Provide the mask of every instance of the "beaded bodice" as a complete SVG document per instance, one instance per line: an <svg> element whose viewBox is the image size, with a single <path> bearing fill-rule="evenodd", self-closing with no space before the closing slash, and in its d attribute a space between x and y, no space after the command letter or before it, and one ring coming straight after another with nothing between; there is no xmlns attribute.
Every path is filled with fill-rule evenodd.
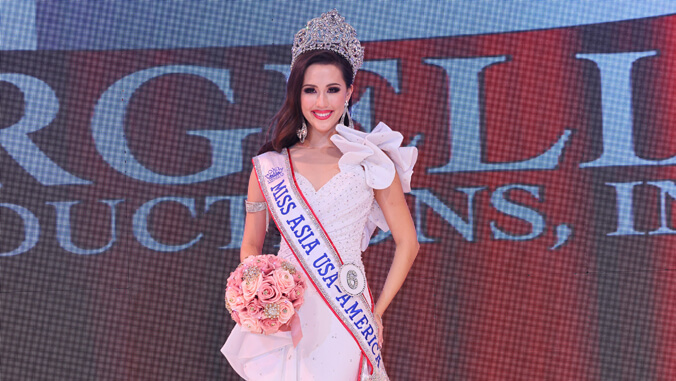
<svg viewBox="0 0 676 381"><path fill-rule="evenodd" d="M372 189L366 184L364 170L359 166L351 166L342 170L316 191L308 180L299 173L295 172L296 180L299 188L340 254L345 263L361 264L361 243L365 225L373 207L374 197ZM279 255L294 261L293 254L283 239L280 245Z"/></svg>
<svg viewBox="0 0 676 381"><path fill-rule="evenodd" d="M390 186L397 172L404 192L410 191L410 183L413 167L417 158L417 149L413 147L401 147L402 135L393 131L383 123L379 123L371 133L362 132L340 125L336 127L336 134L331 137L332 142L340 149L343 154L338 163L341 171L316 191L310 182L296 171L295 176L299 188L340 254L344 263L354 263L362 268L361 253L367 248L369 240L376 227L388 232L389 227L381 210L374 198L374 189L384 189ZM283 239L280 245L279 255L296 263L295 257Z"/></svg>

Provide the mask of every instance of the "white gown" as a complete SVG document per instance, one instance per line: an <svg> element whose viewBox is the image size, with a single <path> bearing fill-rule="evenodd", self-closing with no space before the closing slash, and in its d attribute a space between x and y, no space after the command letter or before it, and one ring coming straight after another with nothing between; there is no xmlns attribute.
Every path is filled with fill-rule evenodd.
<svg viewBox="0 0 676 381"><path fill-rule="evenodd" d="M410 180L417 153L415 148L401 147L402 136L381 122L370 134L356 131L340 125L336 127L337 134L330 138L344 154L339 161L340 172L319 189L315 190L309 181L299 174L294 174L299 187L333 242L345 263L353 263L363 269L361 254L366 248L376 225L385 231L389 229L379 207L374 199L373 189L385 189L393 182L395 171L399 173L404 191L410 191ZM274 381L309 380L338 381L357 380L361 353L357 344L308 281L304 304L297 311L300 319L303 337L297 347L293 346L290 332L281 332L271 335L253 334L235 326L221 351L226 357L235 371L246 380ZM282 239L278 255L300 267L289 248Z"/></svg>

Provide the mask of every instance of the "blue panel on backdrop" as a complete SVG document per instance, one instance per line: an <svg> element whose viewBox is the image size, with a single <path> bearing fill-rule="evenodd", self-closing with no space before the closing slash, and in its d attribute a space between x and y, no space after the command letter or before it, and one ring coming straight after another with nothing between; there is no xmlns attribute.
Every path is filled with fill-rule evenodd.
<svg viewBox="0 0 676 381"><path fill-rule="evenodd" d="M602 7L599 2L554 0L550 1L523 1L517 2L464 0L460 1L335 1L313 1L205 2L172 0L166 1L73 1L69 2L18 0L0 1L0 22L4 37L0 40L2 49L77 50L93 50L262 45L290 43L293 35L307 20L335 7L354 25L363 41L433 37L506 32L605 22L670 14L676 12L676 3L657 0L608 2ZM31 27L30 18L34 13L36 34L26 34L24 30ZM8 21L7 14L24 15L20 23ZM9 29L21 26L22 30L16 30L12 38Z"/></svg>

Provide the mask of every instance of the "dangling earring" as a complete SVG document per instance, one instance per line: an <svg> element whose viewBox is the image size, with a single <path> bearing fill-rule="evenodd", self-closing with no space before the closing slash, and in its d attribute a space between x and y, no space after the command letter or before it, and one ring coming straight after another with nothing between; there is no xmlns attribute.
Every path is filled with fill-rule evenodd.
<svg viewBox="0 0 676 381"><path fill-rule="evenodd" d="M343 114L341 118L343 120L343 124L348 127L354 129L354 127L352 119L349 113L348 106L349 108L349 100L346 100Z"/></svg>
<svg viewBox="0 0 676 381"><path fill-rule="evenodd" d="M298 129L297 130L297 135L300 141L300 143L304 143L304 141L307 136L308 130L305 121L304 117L302 121L302 126Z"/></svg>

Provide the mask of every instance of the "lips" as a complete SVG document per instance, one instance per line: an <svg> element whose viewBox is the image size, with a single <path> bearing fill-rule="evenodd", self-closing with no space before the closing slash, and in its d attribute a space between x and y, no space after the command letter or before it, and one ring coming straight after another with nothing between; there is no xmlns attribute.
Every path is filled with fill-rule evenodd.
<svg viewBox="0 0 676 381"><path fill-rule="evenodd" d="M313 116L319 120L325 120L329 118L332 115L333 111L312 111Z"/></svg>

